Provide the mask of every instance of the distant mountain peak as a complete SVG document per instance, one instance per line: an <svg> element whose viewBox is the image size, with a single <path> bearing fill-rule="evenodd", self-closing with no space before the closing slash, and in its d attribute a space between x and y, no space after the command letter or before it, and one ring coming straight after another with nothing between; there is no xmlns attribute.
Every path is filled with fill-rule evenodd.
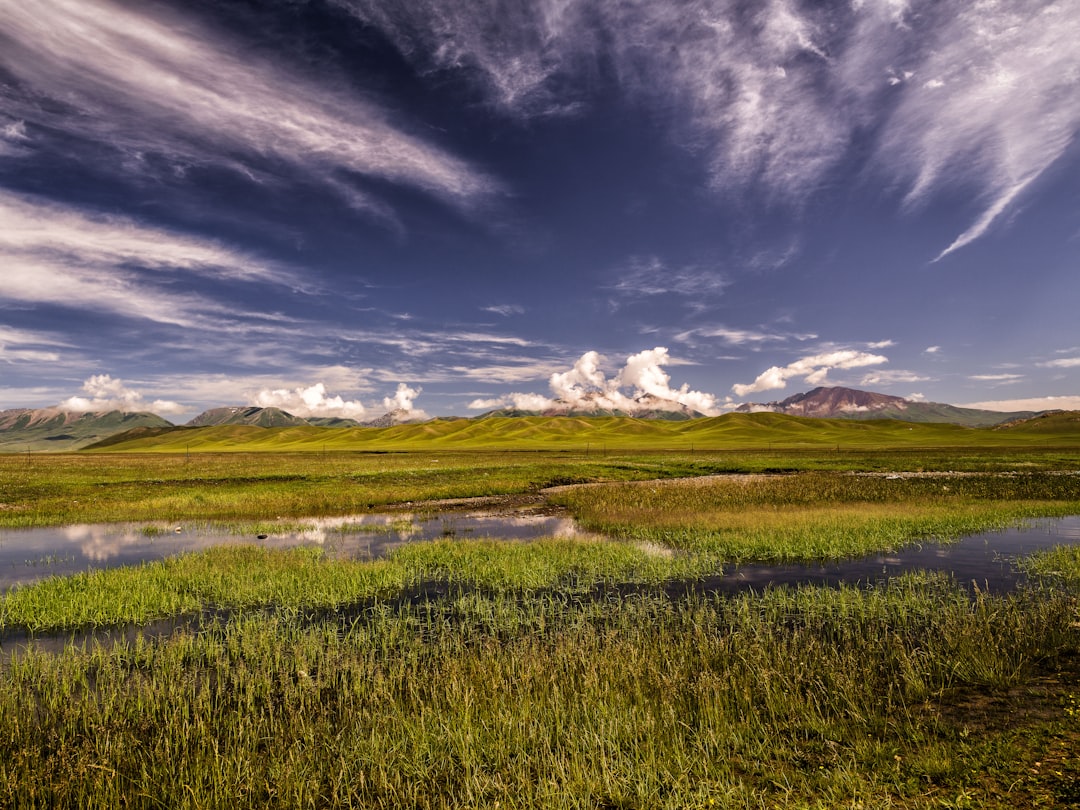
<svg viewBox="0 0 1080 810"><path fill-rule="evenodd" d="M58 407L36 409L22 408L0 411L0 452L25 449L34 450L64 451L82 448L114 434L136 428L172 428L173 424L152 413L114 410L84 412L64 410Z"/></svg>
<svg viewBox="0 0 1080 810"><path fill-rule="evenodd" d="M224 425L249 425L263 427L282 427L306 425L308 421L275 407L241 406L225 406L207 410L185 424L192 427L204 427Z"/></svg>
<svg viewBox="0 0 1080 810"><path fill-rule="evenodd" d="M735 410L742 413L769 412L814 418L867 419L892 419L902 421L930 423L950 423L968 426L993 426L1014 418L1032 416L1032 412L1009 413L965 408L939 403L917 401L891 395L842 387L819 387L807 392L793 395L783 400L765 403L745 403Z"/></svg>

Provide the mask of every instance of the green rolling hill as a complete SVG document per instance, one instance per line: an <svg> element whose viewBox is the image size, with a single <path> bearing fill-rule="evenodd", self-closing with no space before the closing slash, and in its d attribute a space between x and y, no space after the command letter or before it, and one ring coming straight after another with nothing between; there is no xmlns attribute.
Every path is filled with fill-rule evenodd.
<svg viewBox="0 0 1080 810"><path fill-rule="evenodd" d="M996 428L974 428L942 423L916 423L891 420L855 420L797 417L773 413L732 413L721 416L680 421L646 420L623 417L506 417L495 419L446 419L384 427L320 427L309 425L270 427L247 425L142 429L114 436L87 449L114 452L344 451L516 450L672 450L860 448L883 447L1019 447L1050 442L1067 446L1080 446L1080 414L1074 412L1049 415Z"/></svg>

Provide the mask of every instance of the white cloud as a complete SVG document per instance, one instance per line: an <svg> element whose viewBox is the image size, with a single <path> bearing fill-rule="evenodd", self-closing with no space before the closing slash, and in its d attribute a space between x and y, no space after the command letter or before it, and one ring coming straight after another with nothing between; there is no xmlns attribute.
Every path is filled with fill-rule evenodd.
<svg viewBox="0 0 1080 810"><path fill-rule="evenodd" d="M907 204L921 205L942 189L962 184L976 191L981 209L972 225L942 251L940 258L982 236L1062 154L1080 129L1080 95L1074 91L1080 63L1080 0L990 0L983 2L924 0L819 4L766 0L748 5L727 0L634 0L600 4L585 0L538 0L532 3L445 3L438 0L335 0L384 33L418 67L456 70L476 79L494 107L522 118L587 105L598 75L611 75L629 97L662 111L673 138L704 158L713 189L732 195L753 184L777 197L804 203L867 132L879 131L872 167L908 185Z"/></svg>
<svg viewBox="0 0 1080 810"><path fill-rule="evenodd" d="M604 358L596 351L585 352L568 371L553 373L548 380L554 398L532 393L511 393L502 397L477 399L467 405L471 409L488 409L500 407L512 407L524 410L569 410L594 411L617 410L632 414L649 410L678 410L684 407L709 415L719 414L721 407L714 395L690 389L688 383L673 389L664 366L680 362L671 358L666 348L658 347L629 356L621 370L610 379L603 370Z"/></svg>
<svg viewBox="0 0 1080 810"><path fill-rule="evenodd" d="M763 372L751 384L735 384L731 390L740 398L752 393L784 388L791 377L802 377L806 383L817 386L822 385L826 382L828 372L833 369L850 369L889 362L887 357L854 350L838 350L802 358L784 367L772 367Z"/></svg>
<svg viewBox="0 0 1080 810"><path fill-rule="evenodd" d="M1070 368L1080 366L1080 357L1074 357L1072 358L1061 358L1054 360L1036 363L1039 366L1049 368Z"/></svg>
<svg viewBox="0 0 1080 810"><path fill-rule="evenodd" d="M372 412L380 413L376 406L366 406L358 399L345 400L341 395L329 395L325 382L317 382L307 386L300 386L293 388L263 388L256 393L247 395L246 399L250 404L260 407L277 407L299 417L333 417L362 420L371 416ZM422 393L422 388L413 388L404 383L398 383L395 393L382 399L382 412L398 411L406 414L409 419L421 420L428 418L427 412L415 406L415 400ZM346 384L350 378L355 382L355 372L339 375L339 381Z"/></svg>
<svg viewBox="0 0 1080 810"><path fill-rule="evenodd" d="M69 208L47 204L0 190L0 260L6 269L0 276L0 295L11 300L51 304L112 313L161 323L217 329L233 324L237 315L266 318L265 314L244 313L201 295L173 291L166 282L178 275L196 275L212 281L237 281L297 289L300 285L290 272L215 242L141 224L126 217L95 216Z"/></svg>
<svg viewBox="0 0 1080 810"><path fill-rule="evenodd" d="M169 12L156 5L122 3L109 0L37 0L32 4L0 2L0 28L6 35L0 65L15 81L0 87L0 104L21 123L93 142L113 150L118 168L140 173L149 171L146 156L157 156L177 170L209 164L260 181L275 181L281 174L262 171L279 161L345 195L347 201L385 215L385 209L342 178L351 171L418 188L466 208L496 189L492 181L466 163L410 133L392 121L390 114L329 76L308 77L286 70L284 60L273 61L243 50L240 44L176 11Z"/></svg>
<svg viewBox="0 0 1080 810"><path fill-rule="evenodd" d="M307 387L298 387L291 389L263 389L251 398L251 404L261 407L275 407L299 417L335 417L361 420L367 411L359 400L346 401L340 396L328 396L326 386L322 381Z"/></svg>
<svg viewBox="0 0 1080 810"><path fill-rule="evenodd" d="M1016 411L1069 410L1080 410L1080 395L1066 395L1064 396L1052 396L966 403L959 407L1011 412Z"/></svg>
<svg viewBox="0 0 1080 810"><path fill-rule="evenodd" d="M729 282L723 275L715 270L690 266L670 269L658 256L631 257L628 266L617 273L618 277L612 287L618 294L628 297L649 297L659 295L676 295L692 298L698 301L703 298L714 298L722 294Z"/></svg>
<svg viewBox="0 0 1080 810"><path fill-rule="evenodd" d="M876 370L863 376L859 384L865 386L876 385L890 385L904 383L920 382L929 380L930 378L912 371L911 370Z"/></svg>
<svg viewBox="0 0 1080 810"><path fill-rule="evenodd" d="M974 381L983 382L993 382L1006 384L1018 382L1024 379L1024 375L1011 373L1000 373L997 374L970 375L969 379Z"/></svg>
<svg viewBox="0 0 1080 810"><path fill-rule="evenodd" d="M923 353L928 354L936 354L941 353L942 347L936 345L930 346L924 349Z"/></svg>
<svg viewBox="0 0 1080 810"><path fill-rule="evenodd" d="M770 342L784 342L790 340L804 341L817 339L817 334L768 333L756 330L730 328L722 325L713 327L700 327L685 331L675 336L676 340L686 343L693 343L696 338L718 338L726 344L739 346L748 344L754 346Z"/></svg>
<svg viewBox="0 0 1080 810"><path fill-rule="evenodd" d="M412 388L404 383L399 383L394 396L383 398L383 406L388 412L397 411L403 411L410 419L422 419L427 418L427 414L421 409L415 408L414 401L423 391L419 388Z"/></svg>
<svg viewBox="0 0 1080 810"><path fill-rule="evenodd" d="M106 411L111 410L134 411L148 411L162 415L183 413L188 409L179 403L166 400L155 400L147 404L142 393L126 387L121 379L115 379L107 374L90 376L84 383L82 389L87 396L74 396L60 403L58 407L62 410L76 412Z"/></svg>
<svg viewBox="0 0 1080 810"><path fill-rule="evenodd" d="M483 307L483 311L490 312L505 317L524 314L525 310L523 306L515 304L504 304L500 305L494 305Z"/></svg>
<svg viewBox="0 0 1080 810"><path fill-rule="evenodd" d="M0 362L9 363L57 363L60 359L60 354L53 348L68 345L50 336L39 332L13 328L0 324Z"/></svg>
<svg viewBox="0 0 1080 810"><path fill-rule="evenodd" d="M912 206L926 201L940 185L964 183L978 192L982 209L975 222L939 254L941 258L981 237L1036 179L1046 172L1064 153L1080 127L1080 98L1074 89L1080 65L1080 4L1073 0L1051 3L1031 3L1018 0L997 0L993 2L928 5L920 10L927 26L925 50L918 52L919 72L931 77L924 85L908 85L888 123L878 156L898 174L912 182L907 199Z"/></svg>

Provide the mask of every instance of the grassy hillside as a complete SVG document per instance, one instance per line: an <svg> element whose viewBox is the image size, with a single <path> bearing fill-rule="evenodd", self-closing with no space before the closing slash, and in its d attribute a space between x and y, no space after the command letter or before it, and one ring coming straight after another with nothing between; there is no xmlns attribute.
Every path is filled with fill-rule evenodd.
<svg viewBox="0 0 1080 810"><path fill-rule="evenodd" d="M107 437L121 433L128 435L137 430L172 430L172 424L152 413L115 411L80 413L65 412L54 409L23 410L7 411L8 419L0 420L0 453L49 451L55 452L76 450L96 443Z"/></svg>
<svg viewBox="0 0 1080 810"><path fill-rule="evenodd" d="M1080 445L1080 415L1074 412L1018 423L1004 430L976 429L947 424L928 424L881 420L856 421L796 417L772 413L735 414L677 422L616 417L517 417L478 420L450 419L382 428L368 427L323 428L311 426L268 428L246 425L213 426L117 436L89 449L116 452L336 451L340 450L399 451L438 449L610 451L814 448L921 447L1022 447L1038 444Z"/></svg>

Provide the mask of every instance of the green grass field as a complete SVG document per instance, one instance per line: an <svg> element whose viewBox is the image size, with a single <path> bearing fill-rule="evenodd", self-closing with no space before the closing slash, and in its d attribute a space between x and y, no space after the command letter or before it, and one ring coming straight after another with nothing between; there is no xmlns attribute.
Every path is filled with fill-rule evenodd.
<svg viewBox="0 0 1080 810"><path fill-rule="evenodd" d="M528 417L436 420L384 428L349 428L224 426L200 428L182 428L123 441L123 435L98 445L101 451L168 452L322 451L347 450L427 452L433 450L566 450L588 452L661 450L673 452L734 449L777 449L948 448L1028 448L1060 445L1076 447L1080 440L1080 416L1071 411L1000 429L878 420L865 421L801 418L769 413L736 414L682 421L649 420L624 417Z"/></svg>
<svg viewBox="0 0 1080 810"><path fill-rule="evenodd" d="M861 423L803 425L786 417L679 425L694 446L661 447L677 433L671 426L634 425L639 434L597 439L602 421L565 428L559 440L542 423L501 419L528 449L511 453L492 432L477 439L435 422L427 441L412 432L388 428L381 447L312 446L307 430L236 434L236 444L210 430L206 444L112 446L113 452L0 456L0 525L31 526L100 520L232 520L248 523L317 514L346 514L409 504L409 510L435 498L490 497L509 507L554 485L547 498L605 535L591 540L455 540L401 546L384 561L337 561L310 549L222 548L129 568L50 579L0 595L0 627L8 632L114 626L202 612L202 621L159 637L53 652L11 652L0 634L0 807L264 808L953 808L1069 807L1080 803L1080 555L1065 547L1025 562L1032 583L1017 594L971 595L941 575L914 574L874 587L772 589L735 596L670 596L656 585L673 579L693 579L735 559L785 560L857 554L1036 517L1080 513L1080 445L1068 419L1043 421L1020 432ZM709 423L719 446L701 439Z"/></svg>

